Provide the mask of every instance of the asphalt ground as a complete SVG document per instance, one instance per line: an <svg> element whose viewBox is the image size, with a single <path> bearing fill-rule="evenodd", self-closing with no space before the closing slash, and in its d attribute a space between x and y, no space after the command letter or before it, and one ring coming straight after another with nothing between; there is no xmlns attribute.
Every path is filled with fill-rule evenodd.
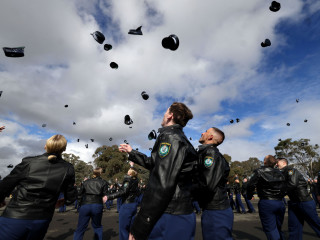
<svg viewBox="0 0 320 240"><path fill-rule="evenodd" d="M45 238L47 240L72 240L74 232L76 228L78 220L78 214L74 208L70 206L71 207L67 207L67 211L63 213L59 213L56 211ZM234 213L233 238L236 240L263 240L267 239L262 229L258 213L250 213L244 214ZM104 210L102 221L103 229L103 240L119 240L118 223L118 214L116 211L116 205L114 204L111 210ZM305 223L303 237L303 239L310 240L314 240L319 239L307 223ZM202 240L201 223L201 215L197 215L197 222L195 240ZM90 223L84 236L84 240L92 240L94 232ZM288 221L287 210L286 212L283 226L283 230L288 238ZM256 210L258 210L257 204L259 200L255 199L252 202ZM4 209L5 208L0 208L0 215ZM319 217L320 215L320 209L317 209Z"/></svg>

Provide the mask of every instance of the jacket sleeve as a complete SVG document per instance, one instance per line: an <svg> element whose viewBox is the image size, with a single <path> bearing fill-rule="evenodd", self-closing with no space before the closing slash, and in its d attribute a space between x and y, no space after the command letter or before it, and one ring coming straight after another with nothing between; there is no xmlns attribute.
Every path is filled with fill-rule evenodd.
<svg viewBox="0 0 320 240"><path fill-rule="evenodd" d="M156 223L165 211L175 192L177 186L178 178L185 156L186 146L180 141L173 136L169 136L164 134L161 138L158 146L158 150L155 154L155 164L153 169L150 174L149 182L142 201L141 208L134 221L130 232L132 233L136 240L143 240L147 239Z"/></svg>
<svg viewBox="0 0 320 240"><path fill-rule="evenodd" d="M254 192L255 189L259 179L259 174L257 169L255 170L254 170L253 174L248 182L247 187L247 196L249 200L251 200L253 196Z"/></svg>
<svg viewBox="0 0 320 240"><path fill-rule="evenodd" d="M123 183L122 187L119 190L119 191L112 193L107 194L108 200L113 200L113 199L121 197L129 193L130 188L129 185L129 181L125 180Z"/></svg>
<svg viewBox="0 0 320 240"><path fill-rule="evenodd" d="M28 172L29 166L29 161L25 160L21 160L23 161L15 167L8 176L7 176L1 181L0 182L0 202L3 202L5 198L6 197L10 195L11 193L21 180L25 178Z"/></svg>
<svg viewBox="0 0 320 240"><path fill-rule="evenodd" d="M148 157L144 154L138 151L134 150L133 150L129 153L129 157L128 159L133 162L149 170L153 168L154 166L154 162L153 162L151 157Z"/></svg>
<svg viewBox="0 0 320 240"><path fill-rule="evenodd" d="M73 165L70 164L70 165L63 184L63 190L65 202L66 205L70 205L75 201L77 196L76 189L74 186L75 182L75 174Z"/></svg>

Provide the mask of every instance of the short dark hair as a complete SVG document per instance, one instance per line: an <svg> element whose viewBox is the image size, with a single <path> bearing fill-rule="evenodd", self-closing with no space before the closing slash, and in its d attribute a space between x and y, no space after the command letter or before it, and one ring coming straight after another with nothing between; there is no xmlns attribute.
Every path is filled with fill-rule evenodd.
<svg viewBox="0 0 320 240"><path fill-rule="evenodd" d="M265 163L266 166L273 167L276 165L277 161L274 156L270 155L267 155L265 158L266 162Z"/></svg>
<svg viewBox="0 0 320 240"><path fill-rule="evenodd" d="M288 165L288 160L285 158L278 158L277 161L285 161L286 165Z"/></svg>
<svg viewBox="0 0 320 240"><path fill-rule="evenodd" d="M182 125L180 126L185 127L188 121L193 118L193 115L190 109L183 103L178 102L174 102L169 108L169 112L173 114L173 121L177 124Z"/></svg>
<svg viewBox="0 0 320 240"><path fill-rule="evenodd" d="M221 137L221 141L219 141L218 145L219 145L224 141L225 137L225 136L224 132L219 129L215 127L212 127L213 130L217 133L219 133L217 134Z"/></svg>

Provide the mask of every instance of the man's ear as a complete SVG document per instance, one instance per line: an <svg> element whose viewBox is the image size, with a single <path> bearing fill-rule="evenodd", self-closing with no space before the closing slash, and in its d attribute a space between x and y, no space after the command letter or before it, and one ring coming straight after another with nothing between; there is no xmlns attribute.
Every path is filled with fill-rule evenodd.
<svg viewBox="0 0 320 240"><path fill-rule="evenodd" d="M174 119L173 113L169 112L168 117L168 119L169 121Z"/></svg>
<svg viewBox="0 0 320 240"><path fill-rule="evenodd" d="M213 140L214 137L211 133L208 137L208 140Z"/></svg>

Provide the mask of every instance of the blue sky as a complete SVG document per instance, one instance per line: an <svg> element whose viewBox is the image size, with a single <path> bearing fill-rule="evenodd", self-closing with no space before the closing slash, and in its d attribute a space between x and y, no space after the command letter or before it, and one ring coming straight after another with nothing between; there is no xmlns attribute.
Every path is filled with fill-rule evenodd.
<svg viewBox="0 0 320 240"><path fill-rule="evenodd" d="M158 129L165 111L173 101L184 101L194 113L194 119L190 121L185 129L186 136L193 138L192 143L197 147L201 133L213 126L221 128L226 134L226 140L219 148L221 152L231 155L233 160L245 161L250 157L258 157L261 161L265 155L272 154L279 138L310 138L312 144L320 143L318 118L320 118L320 97L319 64L320 36L320 1L306 0L279 1L283 5L278 13L269 12L270 1L206 0L197 3L191 0L163 1L114 0L74 1L59 0L51 2L37 0L25 3L3 0L0 5L1 47L25 46L25 58L15 59L0 55L0 88L3 92L0 102L0 124L7 127L0 135L0 175L6 175L11 170L6 168L9 163L18 164L22 157L41 154L46 139L57 132L69 138L67 152L76 154L89 163L95 150L101 144L110 144L108 139L112 136L114 144L120 144L125 139L135 148L147 153L154 142L146 138L151 129ZM180 38L180 46L175 52L162 48L161 39L175 33ZM105 43L113 44L113 49L107 53L89 34L95 31L103 32L106 38ZM129 29L134 29L142 25L143 36L127 35ZM126 114L130 115L134 122L132 130L122 122ZM264 49L259 44L267 38L271 40L272 46ZM141 91L146 91L151 97L146 101L141 98ZM111 61L119 63L119 69L114 70L109 67ZM229 120L240 118L240 123L229 124ZM40 127L44 123L48 124L46 128ZM285 126L287 122L291 123L290 127ZM75 142L80 137L80 143Z"/></svg>

